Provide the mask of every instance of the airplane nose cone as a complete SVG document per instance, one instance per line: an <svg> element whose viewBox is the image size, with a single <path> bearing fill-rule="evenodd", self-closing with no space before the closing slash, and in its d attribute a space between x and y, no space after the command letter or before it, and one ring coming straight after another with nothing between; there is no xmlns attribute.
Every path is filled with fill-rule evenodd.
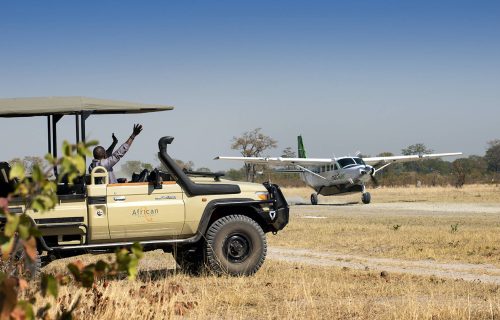
<svg viewBox="0 0 500 320"><path fill-rule="evenodd" d="M371 166L366 166L366 169L368 173L369 171L372 176L375 172L375 169Z"/></svg>

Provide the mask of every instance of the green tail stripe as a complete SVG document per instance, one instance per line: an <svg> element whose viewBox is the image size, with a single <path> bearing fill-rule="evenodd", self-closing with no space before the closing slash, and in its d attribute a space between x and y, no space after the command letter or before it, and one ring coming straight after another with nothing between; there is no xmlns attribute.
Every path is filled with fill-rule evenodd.
<svg viewBox="0 0 500 320"><path fill-rule="evenodd" d="M300 135L297 137L298 141L298 157L301 158L307 158L305 149L303 143L302 136Z"/></svg>

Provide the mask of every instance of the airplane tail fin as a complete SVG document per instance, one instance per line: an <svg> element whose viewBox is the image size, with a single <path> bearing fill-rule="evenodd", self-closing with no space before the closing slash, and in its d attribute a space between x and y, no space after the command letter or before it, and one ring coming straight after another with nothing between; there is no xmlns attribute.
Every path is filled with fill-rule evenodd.
<svg viewBox="0 0 500 320"><path fill-rule="evenodd" d="M298 142L298 157L301 158L307 158L305 149L303 143L302 137L300 134L297 138Z"/></svg>

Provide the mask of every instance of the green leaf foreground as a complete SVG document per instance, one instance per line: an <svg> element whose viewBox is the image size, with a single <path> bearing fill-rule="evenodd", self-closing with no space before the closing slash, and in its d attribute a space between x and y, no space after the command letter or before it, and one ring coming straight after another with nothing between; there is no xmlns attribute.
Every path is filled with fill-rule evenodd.
<svg viewBox="0 0 500 320"><path fill-rule="evenodd" d="M62 158L55 158L50 154L45 155L46 165L35 163L31 169L31 176L27 176L24 166L20 163L14 164L10 172L10 179L16 181L15 191L6 199L0 197L0 216L6 217L3 229L0 233L0 248L4 264L9 259L17 243L23 246L29 259L34 260L37 254L36 239L42 235L25 212L32 210L43 213L53 209L58 202L57 191L57 183L64 180L71 184L86 173L86 166L85 157L92 155L89 148L99 143L94 141L72 145L65 141L62 147ZM115 262L109 263L100 260L96 263L85 266L80 262L71 263L67 267L75 282L86 288L92 287L97 279L116 276L121 272L126 272L130 280L136 279L138 262L143 256L142 248L139 243L134 243L130 251L126 249L117 249L115 253ZM13 318L18 319L35 319L33 305L36 301L35 292L29 301L19 301L18 296L25 288L27 282L20 277L12 276L1 270L0 275L0 320ZM45 274L40 279L39 291L43 297L50 296L57 300L60 286L68 284L70 280L69 276ZM8 202L10 197L18 197L24 200L25 211L21 214L13 214L8 211ZM56 316L60 319L71 319L73 311L77 308L80 299L78 295L69 308ZM36 316L43 318L49 312L51 305L47 304L37 310ZM52 167L58 167L59 173L57 181L53 179Z"/></svg>

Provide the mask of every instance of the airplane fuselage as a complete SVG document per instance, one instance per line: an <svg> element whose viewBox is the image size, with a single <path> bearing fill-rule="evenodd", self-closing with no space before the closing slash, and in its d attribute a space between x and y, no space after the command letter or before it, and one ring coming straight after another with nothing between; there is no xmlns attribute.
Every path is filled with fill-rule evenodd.
<svg viewBox="0 0 500 320"><path fill-rule="evenodd" d="M361 158L353 157L342 157L329 164L318 166L311 166L307 167L308 171L303 171L300 178L309 186L314 189L317 193L325 196L349 193L358 192L364 192L364 184L371 180L370 175L373 171L373 167L365 164Z"/></svg>

